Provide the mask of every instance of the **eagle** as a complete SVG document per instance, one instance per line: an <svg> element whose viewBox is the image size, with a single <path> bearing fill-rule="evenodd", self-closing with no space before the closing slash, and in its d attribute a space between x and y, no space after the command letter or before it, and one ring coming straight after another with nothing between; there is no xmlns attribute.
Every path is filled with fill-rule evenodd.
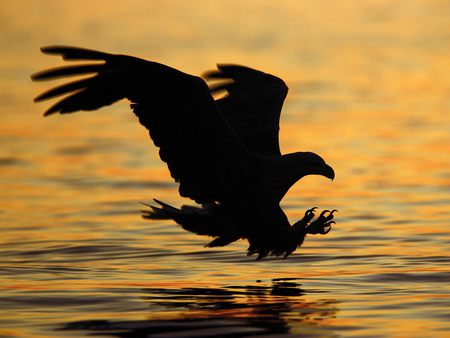
<svg viewBox="0 0 450 338"><path fill-rule="evenodd" d="M217 69L204 73L202 77L188 74L163 64L134 57L69 46L48 46L40 49L44 54L59 55L66 61L81 60L88 63L76 63L35 73L31 77L34 82L72 76L85 76L46 91L35 98L35 102L60 97L58 101L45 111L44 116L96 110L127 98L141 125L147 128L162 161L166 163L172 178L179 183L179 196L192 199L196 204L183 206L179 209L154 198L155 204L145 204L148 209L142 211L145 219L168 219L180 224L185 230L214 238L207 247L224 246L240 239L249 241L248 255L256 254L258 259L271 255L287 257L301 246L307 234L325 234L330 231L335 211L324 210L315 218L316 207L307 210L303 218L291 225L279 203L293 184L306 175L320 175L332 180L335 176L334 170L318 155L312 152L281 153L279 143L279 123L282 106L289 89L281 78L238 64L218 64ZM219 98L216 93L226 93Z"/></svg>

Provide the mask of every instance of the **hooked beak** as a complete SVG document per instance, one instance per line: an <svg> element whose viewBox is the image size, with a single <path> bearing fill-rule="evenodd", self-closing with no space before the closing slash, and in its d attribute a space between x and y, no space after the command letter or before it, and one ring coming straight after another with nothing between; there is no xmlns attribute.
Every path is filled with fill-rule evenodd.
<svg viewBox="0 0 450 338"><path fill-rule="evenodd" d="M325 163L323 170L322 175L332 180L333 181L335 177L335 173L333 169L333 168L326 164Z"/></svg>

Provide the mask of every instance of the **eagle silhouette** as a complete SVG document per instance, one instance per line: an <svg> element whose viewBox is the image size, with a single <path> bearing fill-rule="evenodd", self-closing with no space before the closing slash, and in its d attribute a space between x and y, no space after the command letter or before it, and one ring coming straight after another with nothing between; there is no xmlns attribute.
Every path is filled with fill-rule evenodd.
<svg viewBox="0 0 450 338"><path fill-rule="evenodd" d="M41 71L31 76L36 81L89 74L91 76L61 85L45 92L35 98L36 102L63 96L63 98L48 109L43 116L57 113L64 114L78 111L95 110L125 98L131 102L131 108L141 124L148 129L151 138L159 150L160 159L166 163L171 175L179 185L179 194L195 201L197 205L187 205L179 209L155 199L156 205L145 204L150 208L142 212L145 219L171 219L193 233L214 237L207 247L224 246L239 239L247 239L249 243L248 254L257 254L258 259L270 255L287 257L302 244L307 234L326 234L331 229L335 210L325 210L315 219L315 207L308 210L302 219L291 226L279 203L293 184L306 175L320 175L334 180L335 172L320 156L311 152L281 153L278 139L280 112L289 88L277 77L251 68L232 64L218 64L216 69L202 75L210 84L200 77L191 75L162 64L134 57L68 46L50 46L41 48L42 53L60 55L65 60L91 60L86 64L78 64ZM228 95L217 99L212 95L224 90Z"/></svg>

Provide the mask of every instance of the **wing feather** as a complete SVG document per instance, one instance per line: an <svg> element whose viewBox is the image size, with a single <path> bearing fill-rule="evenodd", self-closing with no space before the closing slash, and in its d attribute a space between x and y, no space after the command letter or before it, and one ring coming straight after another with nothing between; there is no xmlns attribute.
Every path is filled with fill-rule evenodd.
<svg viewBox="0 0 450 338"><path fill-rule="evenodd" d="M61 67L51 69L36 73L31 76L34 81L39 81L51 79L61 77L86 74L91 73L96 73L104 69L104 64L87 64L89 65L84 65Z"/></svg>
<svg viewBox="0 0 450 338"><path fill-rule="evenodd" d="M53 55L54 54L62 56L64 60L105 60L111 57L111 54L89 49L77 47L67 46L47 46L41 48L42 53L47 54Z"/></svg>
<svg viewBox="0 0 450 338"><path fill-rule="evenodd" d="M45 80L61 76L81 75L94 72L94 76L69 83L52 89L38 96L35 100L39 101L67 95L47 110L45 115L57 113L69 113L81 110L94 110L124 98L129 99L132 103L131 107L142 125L147 128L156 146L160 147L160 156L167 164L173 178L180 183L180 194L201 203L205 203L236 198L236 191L249 191L246 187L251 186L255 173L251 173L250 161L255 161L256 156L251 155L238 139L216 105L207 85L204 80L158 63L123 55L110 54L81 48L62 46L53 46L42 48L43 53L60 55L67 60L101 60L105 64L72 66L40 72L31 77L35 80ZM241 193L243 199L245 194Z"/></svg>
<svg viewBox="0 0 450 338"><path fill-rule="evenodd" d="M288 89L284 81L272 75L247 67L231 64L217 64L217 70L208 71L202 75L209 81L222 81L210 84L210 89L213 94L221 90L226 90L229 94L215 102L239 137L249 150L259 155L276 156L281 155L278 138L280 114L283 103L287 95Z"/></svg>
<svg viewBox="0 0 450 338"><path fill-rule="evenodd" d="M80 89L85 88L90 85L93 79L87 78L89 79L85 79L64 84L65 85L58 86L51 89L37 96L34 100L34 102L37 102L52 98L58 96L62 95L79 90Z"/></svg>

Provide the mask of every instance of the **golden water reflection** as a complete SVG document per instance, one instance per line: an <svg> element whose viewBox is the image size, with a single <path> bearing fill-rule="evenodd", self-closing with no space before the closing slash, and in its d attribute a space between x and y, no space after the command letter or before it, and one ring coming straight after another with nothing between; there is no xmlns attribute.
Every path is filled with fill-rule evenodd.
<svg viewBox="0 0 450 338"><path fill-rule="evenodd" d="M93 333L116 334L113 330L150 333L157 323L170 334L168 325L226 332L239 328L237 335L261 335L274 328L285 335L347 336L438 337L448 335L449 260L450 180L448 33L449 2L437 0L398 2L384 0L354 1L229 1L225 3L201 1L114 1L92 0L82 6L72 1L37 0L32 2L4 0L0 4L0 107L3 121L0 125L0 223L2 227L0 274L0 335L11 337L59 337ZM162 62L197 75L219 62L238 62L282 76L291 89L282 114L280 138L283 152L310 150L322 155L336 170L336 179L331 183L319 177L307 177L292 188L282 203L290 219L299 220L307 208L338 208L337 223L328 235L306 239L303 249L285 261L270 258L258 263L244 255L246 247L244 241L216 250L203 248L208 239L187 234L171 223L143 221L139 216L140 202L156 198L179 206L183 201L146 133L123 102L98 112L42 119L43 105L34 105L31 99L48 85L31 83L29 76L34 71L59 64L59 59L41 56L37 48L54 43L72 44L114 52L126 53ZM292 283L285 287L299 293L287 295L272 294L279 283ZM260 316L275 325L271 328L254 321Z"/></svg>

